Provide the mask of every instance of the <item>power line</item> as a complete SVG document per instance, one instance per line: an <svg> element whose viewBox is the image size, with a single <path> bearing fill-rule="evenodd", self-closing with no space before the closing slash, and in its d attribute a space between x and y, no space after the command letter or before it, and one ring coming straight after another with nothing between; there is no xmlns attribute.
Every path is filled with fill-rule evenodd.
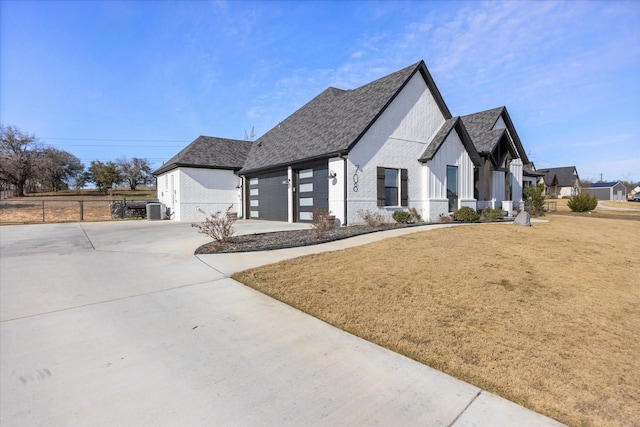
<svg viewBox="0 0 640 427"><path fill-rule="evenodd" d="M125 145L103 144L58 144L59 146L72 147L124 147L147 148L174 148L180 145Z"/></svg>
<svg viewBox="0 0 640 427"><path fill-rule="evenodd" d="M95 138L69 138L47 137L41 137L41 139L54 140L59 140L82 141L100 141L105 142L109 141L122 142L169 142L184 143L190 141L182 140L171 140L149 139L117 139Z"/></svg>

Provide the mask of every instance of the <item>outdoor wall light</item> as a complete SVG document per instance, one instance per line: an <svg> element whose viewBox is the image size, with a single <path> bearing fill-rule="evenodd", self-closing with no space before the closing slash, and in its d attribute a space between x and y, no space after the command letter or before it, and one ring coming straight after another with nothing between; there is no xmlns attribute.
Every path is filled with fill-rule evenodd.
<svg viewBox="0 0 640 427"><path fill-rule="evenodd" d="M284 185L286 185L290 184L291 180L290 179L286 179L282 181L283 186Z"/></svg>
<svg viewBox="0 0 640 427"><path fill-rule="evenodd" d="M328 175L328 179L332 179L337 177L335 176L337 176L335 172L331 170Z"/></svg>

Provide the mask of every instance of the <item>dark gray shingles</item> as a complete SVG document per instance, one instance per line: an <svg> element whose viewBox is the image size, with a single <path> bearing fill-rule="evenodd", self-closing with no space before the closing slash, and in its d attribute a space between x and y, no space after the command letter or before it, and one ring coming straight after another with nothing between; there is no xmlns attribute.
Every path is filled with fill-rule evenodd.
<svg viewBox="0 0 640 427"><path fill-rule="evenodd" d="M529 160L508 112L505 106L492 109L460 117L461 118L478 152L482 154L487 154L492 153L498 143L506 132L505 129L499 129L493 130L493 128L500 117L502 117L506 127L513 141L519 156L525 165L529 164Z"/></svg>
<svg viewBox="0 0 640 427"><path fill-rule="evenodd" d="M446 120L429 144L419 160L423 162L426 161L431 160L441 146L444 142L459 120L459 117L456 116Z"/></svg>
<svg viewBox="0 0 640 427"><path fill-rule="evenodd" d="M414 73L421 69L428 82L430 78L424 62L417 63L353 90L343 90L330 87L295 112L256 141L250 152L242 171L244 173L269 168L294 164L299 162L341 153L346 153L382 112ZM439 97L437 90L433 84L430 90ZM448 113L446 106L441 100L441 108Z"/></svg>
<svg viewBox="0 0 640 427"><path fill-rule="evenodd" d="M252 144L250 141L237 140L205 136L200 136L169 160L162 166L152 173L158 175L168 171L177 167L200 167L216 169L224 169L237 170L241 169L246 159Z"/></svg>
<svg viewBox="0 0 640 427"><path fill-rule="evenodd" d="M483 153L491 153L504 133L504 129L493 130L493 127L504 110L503 106L489 110L460 117L461 118L478 152Z"/></svg>
<svg viewBox="0 0 640 427"><path fill-rule="evenodd" d="M555 177L559 186L565 187L569 187L574 185L577 178L578 178L577 173L575 166L567 166L569 167L564 167L543 169L539 170L540 173L544 173L544 181L546 185L552 185Z"/></svg>
<svg viewBox="0 0 640 427"><path fill-rule="evenodd" d="M480 165L480 157L469 135L459 117L451 117L453 118L447 119L433 138L418 161L425 162L432 159L452 131L457 132L460 139L471 159L475 165Z"/></svg>

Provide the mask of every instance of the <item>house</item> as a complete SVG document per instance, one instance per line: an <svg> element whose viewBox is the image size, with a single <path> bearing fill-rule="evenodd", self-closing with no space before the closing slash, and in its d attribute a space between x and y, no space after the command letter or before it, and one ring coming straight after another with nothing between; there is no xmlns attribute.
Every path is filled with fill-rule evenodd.
<svg viewBox="0 0 640 427"><path fill-rule="evenodd" d="M157 199L168 208L170 218L179 221L200 221L211 212L224 211L232 204L235 213L242 214L242 203L241 180L236 173L242 168L252 144L246 141L200 136L156 170L154 174L157 178Z"/></svg>
<svg viewBox="0 0 640 427"><path fill-rule="evenodd" d="M545 186L545 194L549 197L567 198L579 194L581 190L579 176L575 166L570 166L566 167L563 167L544 169L538 171L543 173L542 182Z"/></svg>
<svg viewBox="0 0 640 427"><path fill-rule="evenodd" d="M525 188L529 186L535 186L539 184L545 174L536 170L535 165L531 162L528 168L523 168L523 187Z"/></svg>
<svg viewBox="0 0 640 427"><path fill-rule="evenodd" d="M497 208L510 212L514 209L514 200L518 205L522 201L524 181L524 165L532 167L505 106L461 117L463 122L481 158L481 164L476 170L474 179L475 183L475 189L474 196L477 201L477 209L480 210L486 207Z"/></svg>
<svg viewBox="0 0 640 427"><path fill-rule="evenodd" d="M627 193L626 186L622 182L618 181L619 182L602 182L591 184L591 186L583 188L582 191L590 194L596 196L600 200L627 201L626 191Z"/></svg>
<svg viewBox="0 0 640 427"><path fill-rule="evenodd" d="M314 210L320 208L329 210L341 225L362 222L361 212L378 212L389 218L394 211L415 208L427 221L434 221L464 206L480 209L488 205L511 212L522 201L523 169L529 162L506 108L502 107L462 117L452 116L423 61L352 90L329 87L251 144L241 168L237 169L240 155L232 167L221 168L214 152L197 162L199 168L226 173L228 179L225 203L221 203L210 193L203 191L189 202L210 214L209 206L229 203L240 176L243 200L237 200L239 214L244 218L295 222L312 220ZM161 188L179 201L181 192L161 184L167 172L178 173L184 168L197 168L179 159L180 153L156 172L160 199ZM243 141L225 140L224 146L227 150ZM212 144L199 147L208 151L216 149ZM185 220L186 216L176 214L175 219Z"/></svg>

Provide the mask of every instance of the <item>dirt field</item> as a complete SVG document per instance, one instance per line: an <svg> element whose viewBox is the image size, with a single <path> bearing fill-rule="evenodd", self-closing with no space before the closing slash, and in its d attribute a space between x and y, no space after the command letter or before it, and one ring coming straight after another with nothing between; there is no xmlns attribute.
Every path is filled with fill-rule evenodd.
<svg viewBox="0 0 640 427"><path fill-rule="evenodd" d="M304 257L236 274L235 279L354 334L398 352L568 424L576 426L640 426L640 283L638 265L640 250L640 223L633 215L624 220L561 213L544 216L548 223L535 223L530 229L507 224L472 225L417 233L347 250Z"/></svg>
<svg viewBox="0 0 640 427"><path fill-rule="evenodd" d="M0 224L12 224L46 222L93 221L101 221L112 220L109 205L110 201L126 198L130 200L155 199L155 190L144 189L135 191L123 190L112 192L110 196L89 190L78 192L70 191L55 193L41 193L19 198L4 199L0 201Z"/></svg>

